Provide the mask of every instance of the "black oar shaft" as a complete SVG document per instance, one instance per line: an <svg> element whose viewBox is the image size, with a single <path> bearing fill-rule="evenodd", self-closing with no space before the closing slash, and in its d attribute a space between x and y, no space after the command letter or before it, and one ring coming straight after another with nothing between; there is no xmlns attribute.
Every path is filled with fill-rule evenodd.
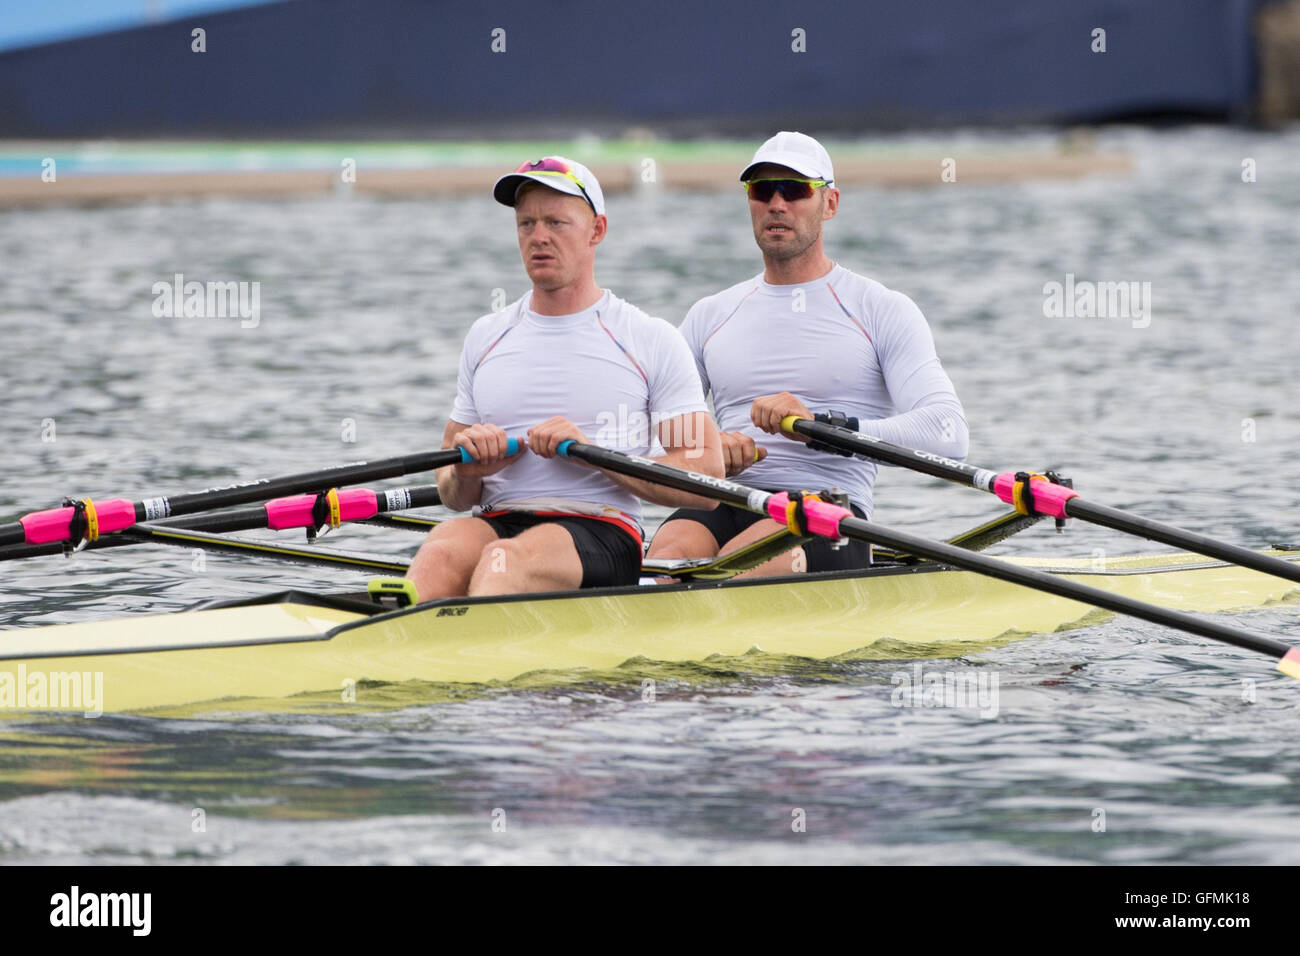
<svg viewBox="0 0 1300 956"><path fill-rule="evenodd" d="M242 484L169 497L170 515L179 515L240 505L272 498L397 477L431 470L462 462L460 449L449 449L359 463ZM137 503L137 520L147 520L139 503Z"/></svg>
<svg viewBox="0 0 1300 956"><path fill-rule="evenodd" d="M1278 557L1261 553L1184 529L1079 498L1071 498L1065 505L1068 516L1212 557L1265 573L1300 582L1300 565Z"/></svg>
<svg viewBox="0 0 1300 956"><path fill-rule="evenodd" d="M135 521L162 520L197 512L226 508L293 494L323 491L336 487L403 476L409 474L433 470L463 461L461 448L419 453L370 462L365 462L171 496L160 497L134 502ZM0 524L0 546L23 543L29 540L22 521Z"/></svg>
<svg viewBox="0 0 1300 956"><path fill-rule="evenodd" d="M935 477L986 490L981 482L992 479L995 472L932 453L893 444L866 434L808 419L790 416L782 421L782 428L872 459L905 468Z"/></svg>
<svg viewBox="0 0 1300 956"><path fill-rule="evenodd" d="M567 441L560 444L559 454L678 490L695 493L746 509L761 512L761 508L750 507L750 499L755 496L766 496L764 492L724 479L692 472L651 460L624 454L593 445Z"/></svg>
<svg viewBox="0 0 1300 956"><path fill-rule="evenodd" d="M409 567L407 562L374 556L268 542L252 541L179 528L143 523L123 531L119 534L133 543L152 543L238 554L248 557L263 557L321 566L360 569L391 574L404 574Z"/></svg>
<svg viewBox="0 0 1300 956"><path fill-rule="evenodd" d="M1129 598L1037 570L1019 566L947 544L892 530L851 515L839 518L839 534L909 552L934 561L1189 632L1280 658L1292 650L1287 644L1261 634ZM576 442L561 443L560 453L610 470L716 499L761 514L767 514L766 504L773 495L734 482L680 470L667 465Z"/></svg>
<svg viewBox="0 0 1300 956"><path fill-rule="evenodd" d="M1122 510L1090 502L1080 496L1070 497L1063 505L1066 516L1098 524L1122 532L1157 541L1289 580L1300 582L1300 565L1168 524L1134 515ZM929 453L892 444L863 433L811 420L791 417L783 421L783 427L826 444L870 458L993 493L992 480L998 473Z"/></svg>
<svg viewBox="0 0 1300 956"><path fill-rule="evenodd" d="M265 505L227 510L223 512L198 514L169 519L166 526L170 529L192 531L210 534L219 534L267 528L268 516ZM404 499L401 508L415 508L432 507L441 503L436 486L426 485L401 489L398 497ZM64 553L64 544L55 543L39 545L13 545L0 548L0 561ZM97 550L138 544L143 538L114 534L103 536L87 544L85 550ZM390 510L388 496L382 492L376 495L376 507L378 514L382 515Z"/></svg>
<svg viewBox="0 0 1300 956"><path fill-rule="evenodd" d="M1193 633L1280 658L1290 650L1289 645L1266 636L1180 611L1161 607L1067 579L1062 576L1019 566L980 554L877 525L863 519L851 517L840 520L841 534L895 548L902 548L922 557L1077 601Z"/></svg>

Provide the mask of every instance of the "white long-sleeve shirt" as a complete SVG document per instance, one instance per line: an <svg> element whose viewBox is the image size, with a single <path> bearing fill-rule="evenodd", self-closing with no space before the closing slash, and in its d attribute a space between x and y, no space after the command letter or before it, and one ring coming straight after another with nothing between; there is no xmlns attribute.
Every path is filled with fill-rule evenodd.
<svg viewBox="0 0 1300 956"><path fill-rule="evenodd" d="M893 443L962 460L967 455L969 434L963 408L937 355L930 330L919 308L905 295L837 265L825 276L809 283L771 286L760 275L695 303L680 328L692 352L706 393L712 391L716 418L722 431L744 431L768 452L766 458L746 470L738 480L764 488L815 490L839 487L870 516L877 463L811 450L804 443L760 432L751 422L750 409L755 398L788 390L814 413L836 410L859 419L859 430Z"/></svg>

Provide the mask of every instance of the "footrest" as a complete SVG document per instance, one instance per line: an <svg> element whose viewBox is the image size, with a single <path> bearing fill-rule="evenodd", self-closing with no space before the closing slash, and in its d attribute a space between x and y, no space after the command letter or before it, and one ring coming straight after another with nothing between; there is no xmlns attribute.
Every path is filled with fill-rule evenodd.
<svg viewBox="0 0 1300 956"><path fill-rule="evenodd" d="M405 578L377 577L369 580L367 584L367 592L372 602L379 605L401 608L418 603L418 594L412 581Z"/></svg>

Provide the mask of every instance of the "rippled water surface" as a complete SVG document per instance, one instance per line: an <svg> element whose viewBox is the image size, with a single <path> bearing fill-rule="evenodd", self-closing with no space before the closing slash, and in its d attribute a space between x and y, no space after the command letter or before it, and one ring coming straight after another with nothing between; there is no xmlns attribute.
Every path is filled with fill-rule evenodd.
<svg viewBox="0 0 1300 956"><path fill-rule="evenodd" d="M401 686L382 712L0 721L0 862L473 862L1300 863L1300 688L1261 657L1124 619L1016 642L953 663L999 679L999 712L893 706L895 661L765 661L762 667L630 665L608 679L472 688ZM978 186L960 183L961 138L935 141L936 156L957 155L959 183L916 190L847 189L827 247L839 262L909 293L926 313L972 424L971 460L991 466L1059 466L1097 499L1256 547L1299 540L1300 391L1294 333L1300 301L1300 133L1107 131L1097 145L1134 156L1132 178ZM525 290L509 213L487 200L387 201L342 198L287 202L208 200L143 206L0 212L2 516L51 505L66 493L135 498L435 447L452 399L460 338L500 288L511 300ZM198 574L187 552L135 548L0 564L0 625L88 620L288 587L354 588L357 575L210 555ZM732 193L648 192L610 197L611 235L598 260L598 280L644 308L677 322L695 299L759 271L742 198ZM996 513L993 499L889 469L878 484L878 521L942 536ZM154 318L151 285L175 275L261 282L261 321ZM1043 285L1066 278L1151 282L1152 320L1044 318ZM994 552L1083 555L1152 549L1101 529L1073 526L1065 536L1035 528ZM1232 621L1300 642L1297 603L1234 614ZM345 547L408 556L418 538L355 528L339 539ZM977 144L1013 150L1044 138L1029 133ZM1255 160L1258 182L1240 181L1244 158ZM655 701L642 699L644 675L657 678Z"/></svg>

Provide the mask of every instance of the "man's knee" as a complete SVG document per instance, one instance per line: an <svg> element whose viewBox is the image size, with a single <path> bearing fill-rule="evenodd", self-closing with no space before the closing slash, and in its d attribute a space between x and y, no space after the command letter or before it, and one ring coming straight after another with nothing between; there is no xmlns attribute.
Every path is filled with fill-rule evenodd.
<svg viewBox="0 0 1300 956"><path fill-rule="evenodd" d="M496 573L508 573L511 565L518 562L524 556L517 539L510 538L491 541L484 545L479 554L475 566L475 571L488 571Z"/></svg>
<svg viewBox="0 0 1300 956"><path fill-rule="evenodd" d="M661 527L652 540L647 557L661 559L712 557L717 555L719 548L711 533L705 526L697 522L680 520Z"/></svg>
<svg viewBox="0 0 1300 956"><path fill-rule="evenodd" d="M422 557L432 562L436 562L436 566L447 568L472 568L476 561L472 548L467 550L461 543L444 538L442 539L427 539L420 549Z"/></svg>

